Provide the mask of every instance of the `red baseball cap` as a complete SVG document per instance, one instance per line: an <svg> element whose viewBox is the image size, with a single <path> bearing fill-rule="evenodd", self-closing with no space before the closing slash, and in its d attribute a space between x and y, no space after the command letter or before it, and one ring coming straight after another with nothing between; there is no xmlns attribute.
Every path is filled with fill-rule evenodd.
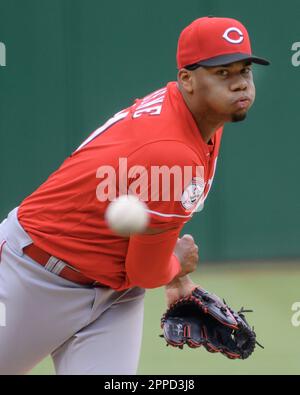
<svg viewBox="0 0 300 395"><path fill-rule="evenodd" d="M177 62L178 70L187 66L192 66L191 69L201 66L211 67L230 64L231 63L246 60L263 65L267 65L271 64L268 60L252 55L251 45L249 35L244 25L235 19L214 17L204 17L195 20L181 32L178 42L177 55Z"/></svg>

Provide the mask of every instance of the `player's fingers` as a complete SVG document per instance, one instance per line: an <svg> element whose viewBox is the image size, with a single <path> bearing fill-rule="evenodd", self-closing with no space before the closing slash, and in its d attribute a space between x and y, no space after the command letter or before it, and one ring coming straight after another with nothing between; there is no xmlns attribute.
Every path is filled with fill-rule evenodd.
<svg viewBox="0 0 300 395"><path fill-rule="evenodd" d="M191 243L194 243L194 239L192 235L188 234L186 234L180 239L183 240L184 240Z"/></svg>

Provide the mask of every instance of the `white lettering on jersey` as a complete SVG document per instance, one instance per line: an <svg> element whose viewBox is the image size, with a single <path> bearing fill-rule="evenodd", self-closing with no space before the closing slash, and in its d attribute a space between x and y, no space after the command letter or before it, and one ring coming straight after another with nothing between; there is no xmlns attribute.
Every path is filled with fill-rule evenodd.
<svg viewBox="0 0 300 395"><path fill-rule="evenodd" d="M160 115L162 108L162 104L164 100L167 88L163 88L145 97L137 108L134 114L133 113L133 118L137 118L144 114L155 115ZM116 114L103 125L91 134L75 151L76 152L85 146L94 139L113 125L123 119L126 118L129 112L123 110Z"/></svg>
<svg viewBox="0 0 300 395"><path fill-rule="evenodd" d="M144 114L155 115L159 115L161 113L162 107L160 104L159 106L149 107L145 108L135 112L133 115L133 118L137 118L143 115Z"/></svg>
<svg viewBox="0 0 300 395"><path fill-rule="evenodd" d="M137 108L133 115L134 119L139 117L143 115L143 114L154 115L158 115L161 113L162 107L162 103L163 103L167 89L163 88L153 93L144 98L141 103ZM161 105L156 105L160 103L161 103Z"/></svg>
<svg viewBox="0 0 300 395"><path fill-rule="evenodd" d="M143 103L142 101L142 104L137 107L136 110L140 110L147 107L152 106L156 104L162 103L164 99L164 95L163 97L161 97L157 99L155 99L149 102Z"/></svg>
<svg viewBox="0 0 300 395"><path fill-rule="evenodd" d="M123 119L126 118L129 113L128 111L126 112L122 111L116 114L110 119L101 127L99 128L95 131L78 147L75 152L76 152L85 146L95 138L113 125Z"/></svg>

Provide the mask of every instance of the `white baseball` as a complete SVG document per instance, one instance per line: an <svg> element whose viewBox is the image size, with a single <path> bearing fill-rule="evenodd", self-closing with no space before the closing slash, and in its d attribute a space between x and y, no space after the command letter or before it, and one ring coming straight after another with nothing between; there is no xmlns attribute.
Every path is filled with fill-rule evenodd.
<svg viewBox="0 0 300 395"><path fill-rule="evenodd" d="M122 236L129 236L133 234L143 232L146 228L149 222L149 215L147 211L147 205L143 202L139 200L136 196L132 195L123 195L118 198L109 204L105 214L105 218L111 230L118 234Z"/></svg>

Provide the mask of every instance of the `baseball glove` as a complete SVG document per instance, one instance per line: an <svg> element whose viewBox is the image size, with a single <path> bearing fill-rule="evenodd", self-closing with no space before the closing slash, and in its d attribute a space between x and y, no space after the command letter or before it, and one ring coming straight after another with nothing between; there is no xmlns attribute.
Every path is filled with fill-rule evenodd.
<svg viewBox="0 0 300 395"><path fill-rule="evenodd" d="M244 313L252 311L242 309L235 313L229 306L216 295L210 293L205 290L198 287L194 289L191 295L178 300L170 306L161 318L161 327L163 331L162 337L166 340L167 345L182 348L186 344L193 349L202 346L208 351L212 353L219 352L231 359L246 359L252 354L255 348L256 344L263 348L256 340L256 335L253 328L250 327L245 318Z"/></svg>

